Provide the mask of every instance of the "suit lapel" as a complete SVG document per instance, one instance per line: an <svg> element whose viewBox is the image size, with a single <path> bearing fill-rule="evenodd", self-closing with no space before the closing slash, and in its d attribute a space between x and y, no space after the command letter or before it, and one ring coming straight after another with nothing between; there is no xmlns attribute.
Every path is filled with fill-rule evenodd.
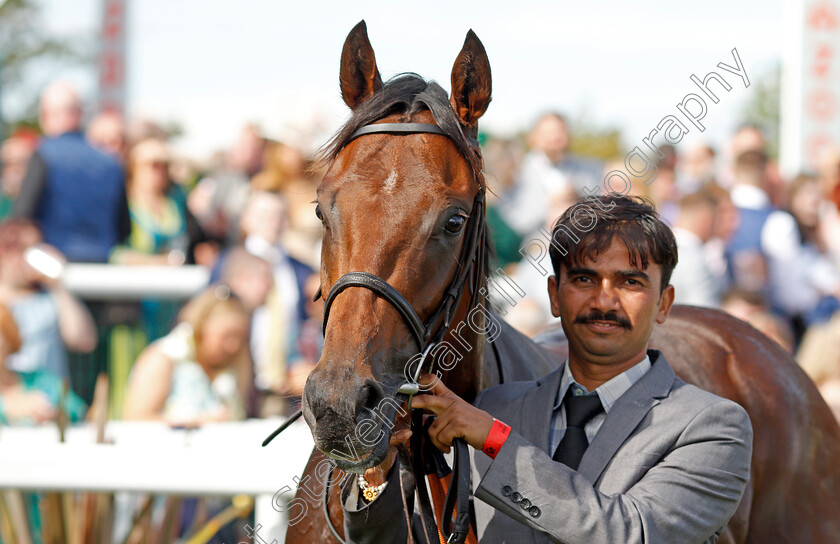
<svg viewBox="0 0 840 544"><path fill-rule="evenodd" d="M519 411L521 418L522 434L530 441L544 451L548 452L549 446L549 439L554 405L565 365L565 364L536 382L536 386L523 396L523 402Z"/></svg>
<svg viewBox="0 0 840 544"><path fill-rule="evenodd" d="M667 397L674 382L675 374L661 353L651 349L648 353L652 362L651 370L637 382L614 404L595 437L583 456L578 472L594 484L616 452L631 434L653 406L659 404L661 398Z"/></svg>

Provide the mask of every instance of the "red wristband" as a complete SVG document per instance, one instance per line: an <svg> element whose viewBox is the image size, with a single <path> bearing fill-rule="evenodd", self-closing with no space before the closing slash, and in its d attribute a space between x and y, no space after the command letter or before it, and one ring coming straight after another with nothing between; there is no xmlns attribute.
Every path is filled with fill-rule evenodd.
<svg viewBox="0 0 840 544"><path fill-rule="evenodd" d="M511 427L494 418L494 422L482 448L482 451L489 456L494 459L509 435L511 431Z"/></svg>

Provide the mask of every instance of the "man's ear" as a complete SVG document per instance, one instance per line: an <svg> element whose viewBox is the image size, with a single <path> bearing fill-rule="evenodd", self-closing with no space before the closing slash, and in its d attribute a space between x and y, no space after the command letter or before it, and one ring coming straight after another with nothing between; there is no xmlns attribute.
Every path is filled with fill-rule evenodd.
<svg viewBox="0 0 840 544"><path fill-rule="evenodd" d="M548 290L551 306L551 312L554 317L560 317L560 298L558 284L558 278L554 275L550 275L548 278Z"/></svg>
<svg viewBox="0 0 840 544"><path fill-rule="evenodd" d="M660 324L664 323L668 316L674 301L675 293L674 286L669 284L661 294L656 318L656 322Z"/></svg>

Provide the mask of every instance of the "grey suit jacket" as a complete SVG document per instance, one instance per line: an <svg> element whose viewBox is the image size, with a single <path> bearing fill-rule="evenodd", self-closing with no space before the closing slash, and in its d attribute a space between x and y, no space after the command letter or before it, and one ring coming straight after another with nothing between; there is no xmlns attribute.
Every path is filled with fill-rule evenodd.
<svg viewBox="0 0 840 544"><path fill-rule="evenodd" d="M652 368L615 403L586 452L577 472L552 460L548 442L551 417L563 367L537 381L506 384L483 391L475 404L511 426L512 432L494 459L471 449L478 535L482 544L548 542L602 544L657 543L668 544L713 543L736 509L750 476L752 430L748 416L739 405L690 385L677 378L660 351L650 350ZM404 543L408 536L395 469L383 494L370 505L356 509L357 485L345 487L345 531L352 543ZM419 542L425 542L416 526L412 531Z"/></svg>

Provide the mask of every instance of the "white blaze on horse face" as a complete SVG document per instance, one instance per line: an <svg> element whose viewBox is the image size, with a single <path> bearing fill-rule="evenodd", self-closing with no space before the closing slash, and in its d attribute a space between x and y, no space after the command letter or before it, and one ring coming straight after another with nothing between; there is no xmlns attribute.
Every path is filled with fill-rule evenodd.
<svg viewBox="0 0 840 544"><path fill-rule="evenodd" d="M392 190L396 183L397 178L397 174L395 170L392 170L388 177L386 179L384 183L384 188L389 192Z"/></svg>

